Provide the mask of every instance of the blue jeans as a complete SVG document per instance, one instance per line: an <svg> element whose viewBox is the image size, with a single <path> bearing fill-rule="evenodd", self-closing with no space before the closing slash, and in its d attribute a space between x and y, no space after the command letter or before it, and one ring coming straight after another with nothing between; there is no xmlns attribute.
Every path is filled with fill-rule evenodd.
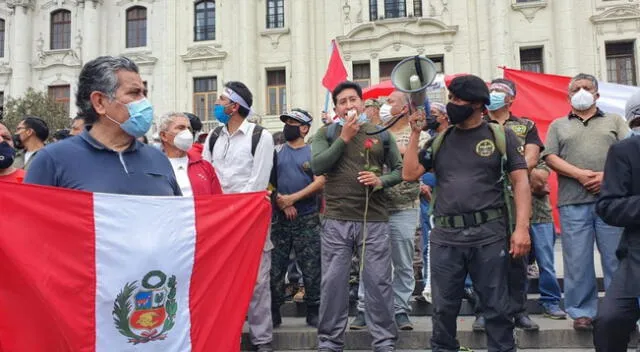
<svg viewBox="0 0 640 352"><path fill-rule="evenodd" d="M555 233L553 223L537 223L531 225L530 232L532 244L534 248L535 258L539 268L539 279L540 303L551 303L558 304L561 298L561 293L556 274L554 264L554 255Z"/></svg>
<svg viewBox="0 0 640 352"><path fill-rule="evenodd" d="M603 268L605 291L608 287L617 268L619 263L615 253L620 240L622 229L605 224L595 212L595 203L571 205L559 207L562 232L562 239L565 285L565 308L570 317L574 319L581 317L593 318L596 316L598 300L593 251L595 241L601 256L601 264Z"/></svg>

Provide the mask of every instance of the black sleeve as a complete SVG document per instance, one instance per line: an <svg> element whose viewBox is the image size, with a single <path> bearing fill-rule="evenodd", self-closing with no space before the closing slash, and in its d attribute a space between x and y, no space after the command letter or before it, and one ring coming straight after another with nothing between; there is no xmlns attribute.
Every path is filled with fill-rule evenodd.
<svg viewBox="0 0 640 352"><path fill-rule="evenodd" d="M524 148L521 144L514 132L510 128L505 128L506 148L508 163L507 168L509 172L512 172L519 169L527 169L527 165L524 156Z"/></svg>
<svg viewBox="0 0 640 352"><path fill-rule="evenodd" d="M525 145L530 144L536 145L540 147L540 149L541 153L544 149L544 144L540 139L537 127L532 121L532 128L530 129L525 137Z"/></svg>
<svg viewBox="0 0 640 352"><path fill-rule="evenodd" d="M429 150L425 148L419 151L418 155L418 159L419 163L423 166L426 171L429 171L433 166L433 161L431 157L431 153L429 148Z"/></svg>
<svg viewBox="0 0 640 352"><path fill-rule="evenodd" d="M640 226L640 194L632 194L632 189L633 177L638 175L633 175L632 161L638 158L631 158L629 154L625 152L625 147L630 144L625 142L613 145L609 150L605 166L604 175L604 179L601 188L601 192L596 204L596 211L601 218L609 225L621 227L635 227Z"/></svg>

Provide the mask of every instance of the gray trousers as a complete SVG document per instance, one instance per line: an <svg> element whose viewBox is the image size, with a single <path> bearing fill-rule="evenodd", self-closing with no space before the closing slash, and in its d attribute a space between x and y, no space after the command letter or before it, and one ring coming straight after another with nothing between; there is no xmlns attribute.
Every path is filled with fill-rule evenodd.
<svg viewBox="0 0 640 352"><path fill-rule="evenodd" d="M414 289L415 281L413 266L414 244L414 240L417 224L418 213L416 208L396 211L390 211L389 218L393 275L392 287L394 294L394 308L395 314L410 313L411 309L409 302ZM359 284L358 295L359 298L357 308L361 312L365 311L366 305L364 299L366 291L361 280Z"/></svg>
<svg viewBox="0 0 640 352"><path fill-rule="evenodd" d="M270 281L271 259L271 251L264 250L262 254L260 266L256 283L254 289L253 295L250 302L248 313L247 312L250 340L253 345L259 345L272 342L272 335L273 327L271 311L271 298Z"/></svg>
<svg viewBox="0 0 640 352"><path fill-rule="evenodd" d="M322 249L322 265L321 298L319 313L318 338L318 348L327 348L333 351L342 351L344 347L344 335L348 321L349 297L349 278L352 256L355 249L360 256L363 242L362 233L363 223L359 222L325 219L322 228L321 239ZM367 223L368 234L366 239L363 271L360 279L366 291L365 299L366 307L365 316L368 328L373 339L372 345L375 351L385 351L394 346L397 338L397 330L394 318L394 300L392 287L391 258L391 248L388 223L384 222Z"/></svg>

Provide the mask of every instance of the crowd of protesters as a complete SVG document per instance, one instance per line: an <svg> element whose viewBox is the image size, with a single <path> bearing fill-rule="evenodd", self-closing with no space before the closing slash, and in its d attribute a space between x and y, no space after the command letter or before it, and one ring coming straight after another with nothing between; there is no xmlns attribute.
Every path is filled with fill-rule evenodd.
<svg viewBox="0 0 640 352"><path fill-rule="evenodd" d="M394 351L399 330L412 330L411 309L414 298L433 305L432 351L461 351L456 335L456 321L463 297L475 303L474 331L486 332L489 351L515 351L514 329L539 330L525 309L532 265L537 267L539 302L547 319L571 319L575 330L596 330L594 340L599 351L624 351L640 313L637 298L640 294L638 238L640 191L637 156L640 151L640 94L629 99L625 118L597 108L598 82L594 76L581 73L572 79L566 94L572 106L566 116L553 120L544 143L533 120L510 113L518 89L512 81L497 78L489 84L473 75L455 77L448 87L448 103L415 104L406 93L395 91L384 99L364 101L360 85L345 80L332 91L333 113L323 112L321 128L312 135L313 116L301 107L282 114L283 131L273 134L247 118L254 113L252 91L241 82L228 81L212 112L220 126L204 134L200 118L190 113L168 112L155 121L157 133L149 145L147 136L156 116L135 63L124 57L101 57L85 64L80 75L76 100L80 112L67 129L51 133L44 119L26 115L12 131L0 122L0 181L36 184L105 193L188 196L271 190L272 220L247 317L251 342L259 352L272 351L273 329L284 324L280 310L289 295L306 305L306 323L318 329L318 351L343 351L346 329L369 329L373 351ZM554 249L556 238L548 181L551 171L558 173L562 255L564 266L564 302L555 269ZM598 311L598 293L594 265L594 242L600 253L606 291L605 310ZM422 272L414 272L415 235L419 234ZM357 315L348 323L349 300L357 302ZM416 277L421 278L422 293L415 297ZM299 291L285 290L286 282L299 285Z"/></svg>

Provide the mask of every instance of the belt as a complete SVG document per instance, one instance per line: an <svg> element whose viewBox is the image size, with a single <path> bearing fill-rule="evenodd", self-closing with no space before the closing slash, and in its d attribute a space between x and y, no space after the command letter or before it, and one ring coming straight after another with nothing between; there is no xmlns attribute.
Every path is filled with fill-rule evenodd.
<svg viewBox="0 0 640 352"><path fill-rule="evenodd" d="M438 216L434 217L434 223L437 227L446 228L467 228L480 225L504 217L505 215L503 208L495 208L493 209L488 209L476 212L462 214L449 216Z"/></svg>

